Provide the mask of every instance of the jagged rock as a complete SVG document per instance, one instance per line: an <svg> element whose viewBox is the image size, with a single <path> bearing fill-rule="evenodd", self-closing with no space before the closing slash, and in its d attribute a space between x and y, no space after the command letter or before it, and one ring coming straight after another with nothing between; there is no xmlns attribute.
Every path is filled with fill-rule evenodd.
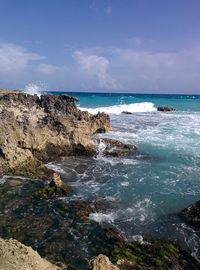
<svg viewBox="0 0 200 270"><path fill-rule="evenodd" d="M49 185L43 185L45 186L41 188L35 192L34 193L33 195L36 197L50 197L58 195L61 196L65 196L69 195L70 191L70 187L68 185L63 182L59 174L54 172L52 178L52 179Z"/></svg>
<svg viewBox="0 0 200 270"><path fill-rule="evenodd" d="M63 181L61 179L60 175L57 173L53 173L53 176L51 181L50 186L53 186L57 188L61 188L63 185Z"/></svg>
<svg viewBox="0 0 200 270"><path fill-rule="evenodd" d="M124 114L134 114L132 112L124 111L121 112Z"/></svg>
<svg viewBox="0 0 200 270"><path fill-rule="evenodd" d="M40 255L30 247L26 246L22 244L16 240L12 239L8 239L4 240L5 239L0 238L0 269L5 270L61 270L61 268L55 265L40 257Z"/></svg>
<svg viewBox="0 0 200 270"><path fill-rule="evenodd" d="M104 113L100 113L96 115L92 115L87 112L83 112L78 109L75 104L76 98L65 95L43 95L40 97L19 92L16 93L4 91L0 93L0 119L1 123L0 136L0 174L8 173L21 175L38 178L47 178L53 173L43 166L43 162L54 160L60 156L76 154L81 155L93 155L96 151L95 144L91 139L91 135L98 132L104 132L110 130L110 121L109 116Z"/></svg>
<svg viewBox="0 0 200 270"><path fill-rule="evenodd" d="M159 107L158 106L157 110L163 112L168 112L175 111L175 109L171 107L163 106Z"/></svg>
<svg viewBox="0 0 200 270"><path fill-rule="evenodd" d="M199 201L195 203L190 205L182 210L180 214L181 217L183 218L189 223L200 228L200 199Z"/></svg>
<svg viewBox="0 0 200 270"><path fill-rule="evenodd" d="M107 256L101 254L97 256L92 262L92 266L93 268L91 269L96 270L119 270L119 268L112 264Z"/></svg>
<svg viewBox="0 0 200 270"><path fill-rule="evenodd" d="M114 140L109 138L104 138L100 140L106 145L104 152L103 150L103 155L107 156L118 157L126 157L130 155L135 152L136 149L137 151L137 147L134 145L124 143L118 140Z"/></svg>

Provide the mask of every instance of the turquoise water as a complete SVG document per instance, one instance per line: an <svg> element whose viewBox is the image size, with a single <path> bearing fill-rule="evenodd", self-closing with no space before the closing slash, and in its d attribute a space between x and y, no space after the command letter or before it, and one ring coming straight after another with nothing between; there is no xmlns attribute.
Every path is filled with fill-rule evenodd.
<svg viewBox="0 0 200 270"><path fill-rule="evenodd" d="M109 200L109 207L100 210L89 217L101 223L111 223L122 231L131 239L141 239L146 236L170 238L177 241L190 249L194 256L199 256L200 240L196 231L178 218L177 213L183 208L200 199L200 96L170 95L109 94L83 93L70 93L80 99L78 104L82 110L87 110L92 113L103 111L109 113L113 130L107 134L99 135L99 137L106 137L115 138L125 142L134 144L138 146L137 154L129 158L105 158L102 154L103 144L97 145L99 155L91 161L83 158L66 159L56 166L66 179L70 179L74 188L74 197L89 199L95 203L97 196ZM174 113L161 113L156 110L156 106L170 106L176 109ZM131 111L131 115L122 114L122 110Z"/></svg>

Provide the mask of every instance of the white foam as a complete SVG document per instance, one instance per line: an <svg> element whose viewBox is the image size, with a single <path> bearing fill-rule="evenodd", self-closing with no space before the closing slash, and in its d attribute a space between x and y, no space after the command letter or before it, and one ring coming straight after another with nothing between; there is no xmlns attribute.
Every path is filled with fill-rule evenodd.
<svg viewBox="0 0 200 270"><path fill-rule="evenodd" d="M50 163L49 163L45 165L47 166L46 167L55 171L56 172L63 174L66 172L58 165Z"/></svg>
<svg viewBox="0 0 200 270"><path fill-rule="evenodd" d="M24 92L31 95L35 95L35 94L39 96L41 96L41 93L47 91L47 84L39 81L35 81L37 82L32 82L27 84L24 89Z"/></svg>
<svg viewBox="0 0 200 270"><path fill-rule="evenodd" d="M100 213L91 213L89 217L90 219L95 221L99 223L113 223L115 219L115 214L113 213L107 213L109 214L98 212Z"/></svg>
<svg viewBox="0 0 200 270"><path fill-rule="evenodd" d="M92 114L96 114L99 112L104 112L108 114L120 114L124 111L131 112L131 113L142 112L152 112L157 111L157 109L152 102L142 102L140 103L133 103L129 104L115 105L107 107L88 108L79 107L79 109L83 111L87 111L91 113Z"/></svg>

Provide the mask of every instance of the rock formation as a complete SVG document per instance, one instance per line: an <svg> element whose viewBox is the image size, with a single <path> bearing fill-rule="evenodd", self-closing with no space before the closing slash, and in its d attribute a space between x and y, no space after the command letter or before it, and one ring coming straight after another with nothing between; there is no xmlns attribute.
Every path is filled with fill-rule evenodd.
<svg viewBox="0 0 200 270"><path fill-rule="evenodd" d="M5 239L0 238L0 269L3 270L57 270L61 270L61 268L55 265L40 257L40 255L30 247L28 247L13 239L3 240Z"/></svg>
<svg viewBox="0 0 200 270"><path fill-rule="evenodd" d="M200 201L199 201L195 203L190 205L182 210L180 214L180 216L184 218L186 221L187 222L197 227L198 228L200 228Z"/></svg>
<svg viewBox="0 0 200 270"><path fill-rule="evenodd" d="M103 152L104 157L105 156L120 157L126 157L134 153L137 149L137 148L135 145L129 144L124 143L118 140L116 140L108 138L104 138L100 140L102 141L101 142L105 144L105 148Z"/></svg>
<svg viewBox="0 0 200 270"><path fill-rule="evenodd" d="M110 130L110 123L109 116L103 113L92 115L87 112L83 112L78 109L75 104L76 99L67 95L43 95L40 97L18 92L19 93L0 91L0 121L1 125L0 134L0 174L7 173L22 175L32 177L44 178L48 176L49 170L43 166L43 162L53 160L62 155L80 154L87 155L91 155L95 153L95 145L91 139L91 135L98 132L104 132Z"/></svg>
<svg viewBox="0 0 200 270"><path fill-rule="evenodd" d="M163 106L159 107L158 106L157 110L163 112L168 112L175 111L175 109L171 107Z"/></svg>
<svg viewBox="0 0 200 270"><path fill-rule="evenodd" d="M107 256L101 254L97 256L92 262L92 266L93 268L91 269L96 270L118 270L120 269L112 264Z"/></svg>

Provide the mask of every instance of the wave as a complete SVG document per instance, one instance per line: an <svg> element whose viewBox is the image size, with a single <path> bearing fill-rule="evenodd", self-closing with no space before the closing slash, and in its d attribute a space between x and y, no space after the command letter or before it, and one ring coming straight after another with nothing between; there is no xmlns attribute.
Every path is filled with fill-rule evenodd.
<svg viewBox="0 0 200 270"><path fill-rule="evenodd" d="M142 102L140 103L133 103L129 104L115 105L106 107L88 108L79 107L79 109L83 111L87 111L92 114L96 114L99 112L104 112L108 114L120 114L124 111L131 112L129 113L144 112L152 112L157 111L157 109L153 103L149 102Z"/></svg>

